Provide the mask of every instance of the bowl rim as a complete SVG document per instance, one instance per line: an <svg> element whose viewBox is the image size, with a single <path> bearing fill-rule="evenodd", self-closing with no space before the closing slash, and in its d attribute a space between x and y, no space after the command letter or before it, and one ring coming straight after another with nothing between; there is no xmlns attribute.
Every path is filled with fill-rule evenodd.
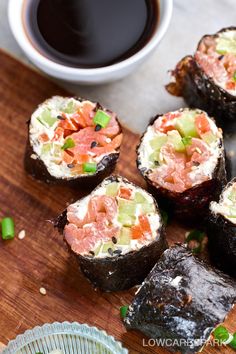
<svg viewBox="0 0 236 354"><path fill-rule="evenodd" d="M86 324L81 324L77 322L71 322L66 321L60 322L47 323L41 326L37 326L31 329L26 330L23 334L19 334L15 339L9 341L8 345L2 352L2 354L14 354L25 346L37 340L51 335L68 334L78 335L85 338L91 339L100 343L104 345L105 348L109 350L113 353L124 354L128 354L128 350L122 346L121 342L117 341L113 336L107 334L107 332L103 330L100 330L94 326L90 326Z"/></svg>
<svg viewBox="0 0 236 354"><path fill-rule="evenodd" d="M108 66L96 68L76 68L56 63L43 55L34 47L26 35L22 21L22 8L25 0L9 0L8 7L8 17L11 30L16 40L23 51L35 62L44 67L47 67L47 69L59 72L63 71L63 74L88 76L99 75L117 72L137 63L147 56L150 53L154 50L165 34L169 26L172 15L173 7L173 0L158 0L161 10L159 16L159 23L153 36L142 49L128 58L120 62Z"/></svg>

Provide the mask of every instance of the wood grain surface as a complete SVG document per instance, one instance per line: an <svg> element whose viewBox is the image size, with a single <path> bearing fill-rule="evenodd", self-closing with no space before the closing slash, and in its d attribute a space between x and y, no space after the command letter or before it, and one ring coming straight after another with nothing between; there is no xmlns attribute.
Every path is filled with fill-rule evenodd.
<svg viewBox="0 0 236 354"><path fill-rule="evenodd" d="M16 225L16 234L21 230L26 230L26 236L22 241L17 238L11 241L0 242L0 341L6 344L18 334L36 325L56 321L76 321L89 324L105 330L112 335L134 354L155 353L163 354L168 352L161 348L143 347L143 337L140 333L132 332L127 333L120 319L119 312L120 306L128 304L133 296L134 290L117 293L104 293L94 290L79 271L73 259L69 255L61 237L53 228L49 221L59 214L65 207L67 203L77 199L87 192L53 185L49 186L34 180L25 173L23 166L23 161L27 132L26 122L37 105L47 98L55 94L68 95L65 91L57 86L47 78L30 69L3 52L0 52L0 152L1 159L0 168L0 217L9 215L14 218ZM116 171L142 186L143 183L137 172L135 165L135 149L139 136L125 129L124 140L120 159ZM176 241L183 241L186 229L175 224L168 226L168 240L171 244ZM236 331L236 308L230 314L225 324L230 331ZM234 353L230 348L206 348L203 353ZM44 297L39 291L40 287L44 287L48 291Z"/></svg>

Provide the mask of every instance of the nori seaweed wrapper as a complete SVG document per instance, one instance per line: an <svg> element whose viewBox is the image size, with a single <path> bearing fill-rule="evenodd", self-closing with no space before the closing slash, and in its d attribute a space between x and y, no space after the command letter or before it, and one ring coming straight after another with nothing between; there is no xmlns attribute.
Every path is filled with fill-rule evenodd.
<svg viewBox="0 0 236 354"><path fill-rule="evenodd" d="M236 299L236 283L229 277L223 273L216 270L206 263L191 254L185 245L177 245L166 250L158 262L152 270L138 290L134 299L129 307L128 312L124 320L127 330L131 329L140 330L142 333L155 340L161 339L164 340L168 339L168 344L167 349L173 351L179 351L186 354L198 352L208 339L211 333L216 326L223 322L226 316L231 309Z"/></svg>
<svg viewBox="0 0 236 354"><path fill-rule="evenodd" d="M99 184L107 177L112 174L115 169L120 153L120 148L116 150L116 152L104 156L102 160L97 164L97 170L94 174L78 175L77 177L65 178L58 178L50 174L45 164L34 151L30 143L29 134L29 129L30 119L27 123L28 129L28 137L26 145L24 160L24 167L26 172L34 178L40 181L50 184L60 184L69 186L74 187L92 188ZM122 127L117 117L116 119L120 129L118 134L122 133ZM98 102L95 109L105 109ZM78 97L73 97L81 102L86 99Z"/></svg>
<svg viewBox="0 0 236 354"><path fill-rule="evenodd" d="M198 222L200 217L207 218L209 203L214 200L217 200L221 192L227 181L225 166L225 155L223 141L220 141L222 152L219 156L216 166L211 179L190 188L181 193L171 191L162 187L158 187L149 179L147 170L140 167L139 148L146 131L141 138L140 143L137 147L137 166L148 187L148 191L155 197L159 205L173 214L180 220L186 223ZM150 125L152 125L156 119L162 115L161 113L150 120Z"/></svg>
<svg viewBox="0 0 236 354"><path fill-rule="evenodd" d="M227 273L236 278L236 225L226 218L222 214L210 212L210 215L207 229L208 241L208 247L211 259L216 266ZM234 178L225 188L222 193L227 189L234 183L236 182L236 178Z"/></svg>
<svg viewBox="0 0 236 354"><path fill-rule="evenodd" d="M168 92L176 96L182 96L190 107L194 107L202 109L208 112L208 114L214 116L220 124L224 123L230 120L236 120L236 96L232 95L214 82L214 80L207 75L196 61L194 57L189 55L185 57L177 64L176 68L172 71L172 75L175 80L166 86ZM213 37L216 37L218 33L230 30L236 30L236 27L228 27L217 32ZM198 47L202 40L206 35L199 42Z"/></svg>
<svg viewBox="0 0 236 354"><path fill-rule="evenodd" d="M168 245L167 244L165 236L165 227L162 221L156 235L156 240L136 251L132 251L123 255L117 255L110 257L99 258L79 255L73 252L68 244L69 251L75 256L79 266L84 275L88 278L95 288L99 288L104 291L118 291L128 289L135 285L140 284L145 278ZM62 234L67 221L67 211L65 210L56 220L54 225ZM131 183L131 182L124 178L119 176L112 176L107 178L112 182L115 182L121 179L124 181ZM157 204L155 203L157 213L160 214ZM99 186L96 188L100 188L100 184Z"/></svg>

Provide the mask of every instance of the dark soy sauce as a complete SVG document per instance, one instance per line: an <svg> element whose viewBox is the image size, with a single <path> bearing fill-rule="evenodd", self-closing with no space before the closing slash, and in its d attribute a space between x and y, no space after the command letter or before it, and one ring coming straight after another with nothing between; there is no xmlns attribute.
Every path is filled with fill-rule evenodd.
<svg viewBox="0 0 236 354"><path fill-rule="evenodd" d="M34 46L45 56L56 62L73 67L92 68L107 66L121 61L131 56L142 48L150 39L157 25L158 19L158 0L25 0L25 6L23 15L26 32Z"/></svg>

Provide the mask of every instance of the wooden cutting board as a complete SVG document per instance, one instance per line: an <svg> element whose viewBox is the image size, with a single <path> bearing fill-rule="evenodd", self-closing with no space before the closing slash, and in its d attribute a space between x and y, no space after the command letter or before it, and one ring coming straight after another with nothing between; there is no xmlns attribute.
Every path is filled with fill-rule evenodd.
<svg viewBox="0 0 236 354"><path fill-rule="evenodd" d="M65 91L43 76L32 70L0 50L0 154L1 158L0 167L0 217L10 215L14 218L16 225L16 234L21 230L26 230L26 237L22 240L16 239L6 242L0 241L0 341L6 344L18 334L37 325L55 321L76 321L89 324L105 330L108 334L112 335L133 353L167 353L165 349L146 347L142 346L143 338L141 334L134 332L127 333L120 319L119 312L119 307L130 303L135 290L117 293L104 293L94 290L78 270L73 258L69 256L61 238L47 220L54 218L64 209L67 203L77 199L86 192L58 186L49 186L35 181L24 172L23 161L27 132L26 122L37 105L47 98L53 95L69 95ZM124 141L117 171L131 180L143 186L143 183L137 172L135 165L135 148L140 137L124 128ZM172 223L168 228L168 240L171 244L176 241L183 241L186 229ZM232 331L236 331L236 308L230 315L226 322L227 328ZM234 353L228 348L204 349L204 353ZM40 287L44 287L48 291L44 297L39 291Z"/></svg>

